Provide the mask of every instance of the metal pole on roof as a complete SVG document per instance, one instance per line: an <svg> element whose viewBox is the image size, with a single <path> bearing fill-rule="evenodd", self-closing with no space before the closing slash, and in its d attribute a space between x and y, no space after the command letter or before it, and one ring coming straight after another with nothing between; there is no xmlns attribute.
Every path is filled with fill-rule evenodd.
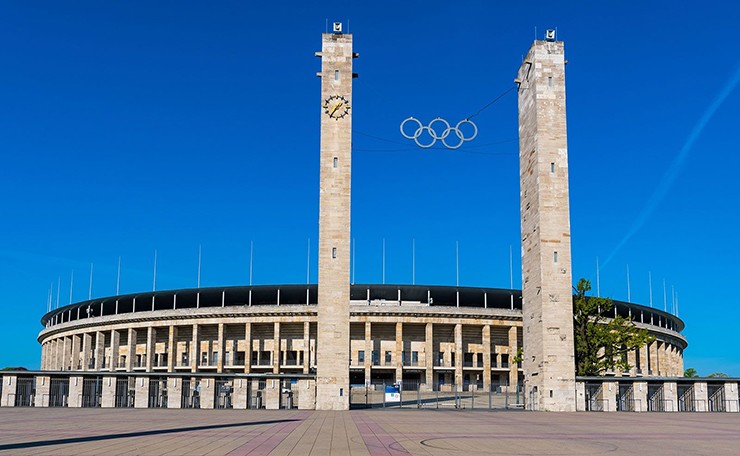
<svg viewBox="0 0 740 456"><path fill-rule="evenodd" d="M202 246L203 245L199 244L198 255L198 259L197 280L197 288L200 288L201 280L201 270L202 250Z"/></svg>
<svg viewBox="0 0 740 456"><path fill-rule="evenodd" d="M416 284L415 283L415 240L416 239L412 238L412 245L411 258L412 262L411 266L412 266L411 270L412 276L412 285Z"/></svg>
<svg viewBox="0 0 740 456"><path fill-rule="evenodd" d="M153 291L156 291L156 283L157 263L157 251L155 248L154 255L154 259L153 278Z"/></svg>
<svg viewBox="0 0 740 456"><path fill-rule="evenodd" d="M72 270L71 275L70 284L69 303L70 304L72 304L73 294L73 284L74 274L74 270Z"/></svg>
<svg viewBox="0 0 740 456"><path fill-rule="evenodd" d="M307 241L307 285L310 284L310 238L308 238Z"/></svg>
<svg viewBox="0 0 740 456"><path fill-rule="evenodd" d="M252 286L253 268L253 241L250 241L250 253L249 274L249 285Z"/></svg>
<svg viewBox="0 0 740 456"><path fill-rule="evenodd" d="M121 258L119 255L118 260L117 274L116 291L116 295L119 295L120 291L120 283L121 263Z"/></svg>
<svg viewBox="0 0 740 456"><path fill-rule="evenodd" d="M93 275L93 264L91 261L90 274L89 287L88 300L91 300L92 298Z"/></svg>
<svg viewBox="0 0 740 456"><path fill-rule="evenodd" d="M631 302L631 295L630 278L629 267L628 263L626 267L627 277L627 302Z"/></svg>
<svg viewBox="0 0 740 456"><path fill-rule="evenodd" d="M61 278L59 275L58 280L57 294L56 301L56 307L58 310L60 302L60 294L61 282Z"/></svg>
<svg viewBox="0 0 740 456"><path fill-rule="evenodd" d="M599 259L597 255L596 260L596 287L597 297L600 297L600 276Z"/></svg>
<svg viewBox="0 0 740 456"><path fill-rule="evenodd" d="M663 286L664 304L664 311L667 311L667 301L666 284L665 279L663 279Z"/></svg>
<svg viewBox="0 0 740 456"><path fill-rule="evenodd" d="M459 286L459 241L456 240L456 286Z"/></svg>
<svg viewBox="0 0 740 456"><path fill-rule="evenodd" d="M383 238L382 241L382 284L385 284L385 238Z"/></svg>

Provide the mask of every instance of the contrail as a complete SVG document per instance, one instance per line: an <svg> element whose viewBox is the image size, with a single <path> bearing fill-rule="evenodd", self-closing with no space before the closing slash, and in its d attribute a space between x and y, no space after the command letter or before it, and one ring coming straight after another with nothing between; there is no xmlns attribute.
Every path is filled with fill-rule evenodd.
<svg viewBox="0 0 740 456"><path fill-rule="evenodd" d="M644 224L671 187L676 179L694 144L706 126L719 108L740 82L740 65L738 65L734 73L697 122L679 153L672 162L653 193L627 232L607 258L603 266L607 265L617 253Z"/></svg>

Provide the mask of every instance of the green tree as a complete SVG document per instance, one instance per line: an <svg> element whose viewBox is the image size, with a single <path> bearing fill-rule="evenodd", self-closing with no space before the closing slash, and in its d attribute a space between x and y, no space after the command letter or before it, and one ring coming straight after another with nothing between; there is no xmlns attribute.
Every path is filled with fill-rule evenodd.
<svg viewBox="0 0 740 456"><path fill-rule="evenodd" d="M684 377L690 378L694 378L699 377L697 370L693 368L687 368L684 373Z"/></svg>
<svg viewBox="0 0 740 456"><path fill-rule="evenodd" d="M716 372L711 374L710 374L706 377L713 378L725 378L729 377L729 375L725 373L721 372Z"/></svg>
<svg viewBox="0 0 740 456"><path fill-rule="evenodd" d="M576 374L580 376L590 376L601 375L610 370L620 369L627 370L631 367L628 362L627 355L630 351L636 350L653 341L654 337L649 335L648 330L639 328L629 319L621 316L613 317L613 303L611 299L605 298L586 296L587 292L591 290L591 282L583 278L579 280L575 290L576 294L573 300L575 354L576 360Z"/></svg>

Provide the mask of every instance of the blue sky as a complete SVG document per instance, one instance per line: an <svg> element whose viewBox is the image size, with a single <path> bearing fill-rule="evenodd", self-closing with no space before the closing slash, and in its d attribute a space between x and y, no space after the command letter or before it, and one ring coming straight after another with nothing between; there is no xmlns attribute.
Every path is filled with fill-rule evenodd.
<svg viewBox="0 0 740 456"><path fill-rule="evenodd" d="M154 250L158 252L157 289L195 287L199 244L203 250L202 286L248 284L250 241L254 241L254 284L305 283L309 238L311 247L311 282L316 278L320 98L317 51L327 21L343 21L354 35L357 79L354 86L353 235L356 240L356 283L382 281L382 241L386 242L386 283L411 283L411 239L416 243L416 283L455 285L455 241L459 241L460 285L503 287L509 286L509 246L514 250L514 286L520 286L516 94L511 93L476 117L480 136L457 151L417 149L399 135L398 124L410 115L427 121L439 115L453 121L469 116L511 86L517 69L533 39L553 27L565 42L574 276L595 279L596 257L601 258L600 294L626 300L629 264L632 302L648 304L648 272L652 272L654 305L663 307L662 280L679 294L679 316L686 321L686 365L706 375L717 370L740 376L735 326L740 319L737 170L740 166L738 59L733 51L739 7L729 2L677 8L675 2L542 2L495 4L491 2L292 2L255 6L257 2L3 2L0 6L0 272L0 347L0 364L38 368L41 353L36 340L50 287L61 281L61 305L69 302L70 274L74 271L73 301L88 297L90 262L94 263L93 296L114 295L118 256L122 258L121 292L151 290Z"/></svg>

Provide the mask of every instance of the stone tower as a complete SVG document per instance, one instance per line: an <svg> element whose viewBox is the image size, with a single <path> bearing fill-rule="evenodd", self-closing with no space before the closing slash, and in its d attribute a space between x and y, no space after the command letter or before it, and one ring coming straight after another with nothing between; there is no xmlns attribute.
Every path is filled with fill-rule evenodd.
<svg viewBox="0 0 740 456"><path fill-rule="evenodd" d="M549 411L575 411L575 375L573 325L567 139L565 98L564 45L562 41L547 40L534 42L520 67L516 81L519 85L518 98L520 154L520 195L521 213L523 321L525 386L529 408Z"/></svg>
<svg viewBox="0 0 740 456"><path fill-rule="evenodd" d="M320 182L319 237L318 308L316 410L347 410L349 406L349 362L350 358L349 323L350 277L351 136L352 130L352 65L354 56L351 35L341 33L341 24L334 23L335 33L322 34L322 51L315 54L322 58L321 85Z"/></svg>

